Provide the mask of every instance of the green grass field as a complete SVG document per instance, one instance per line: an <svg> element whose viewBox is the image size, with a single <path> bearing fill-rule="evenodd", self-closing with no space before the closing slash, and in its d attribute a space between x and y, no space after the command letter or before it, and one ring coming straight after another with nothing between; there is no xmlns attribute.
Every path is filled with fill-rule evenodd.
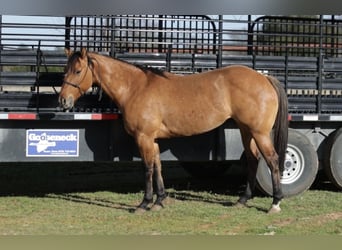
<svg viewBox="0 0 342 250"><path fill-rule="evenodd" d="M137 174L132 181L131 176L107 166L101 167L90 166L86 168L81 167L77 169L70 167L68 171L61 167L48 168L44 167L9 168L5 167L0 168L1 193L0 200L0 235L342 235L342 195L329 184L324 184L321 189L315 188L295 197L284 199L281 213L270 215L266 213L271 203L271 198L260 195L249 202L247 208L239 208L232 206L243 189L244 179L226 176L219 179L202 181L190 177L182 172L176 178L176 168L165 169L165 180L171 203L164 209L158 212L147 212L141 215L137 215L132 212L137 204L141 201L143 194L141 190L143 179L139 177L140 171L132 171ZM39 173L39 178L33 178Z"/></svg>

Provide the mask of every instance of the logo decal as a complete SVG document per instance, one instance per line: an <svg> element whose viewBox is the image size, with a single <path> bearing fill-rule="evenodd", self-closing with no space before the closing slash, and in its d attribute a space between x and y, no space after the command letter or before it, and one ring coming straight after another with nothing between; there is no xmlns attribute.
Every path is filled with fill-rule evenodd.
<svg viewBox="0 0 342 250"><path fill-rule="evenodd" d="M29 157L78 157L79 153L79 130L26 130L26 156Z"/></svg>

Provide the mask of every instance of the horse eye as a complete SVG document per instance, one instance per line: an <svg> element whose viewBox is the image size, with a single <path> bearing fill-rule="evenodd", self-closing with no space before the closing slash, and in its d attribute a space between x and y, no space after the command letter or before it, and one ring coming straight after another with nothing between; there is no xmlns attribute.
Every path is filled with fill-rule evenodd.
<svg viewBox="0 0 342 250"><path fill-rule="evenodd" d="M81 70L78 70L75 72L78 76L81 72Z"/></svg>

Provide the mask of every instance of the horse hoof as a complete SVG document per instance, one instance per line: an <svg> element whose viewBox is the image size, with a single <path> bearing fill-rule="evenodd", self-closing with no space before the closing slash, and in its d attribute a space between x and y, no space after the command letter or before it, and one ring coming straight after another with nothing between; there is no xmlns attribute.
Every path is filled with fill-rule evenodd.
<svg viewBox="0 0 342 250"><path fill-rule="evenodd" d="M246 204L244 203L236 202L233 206L237 208L245 208L246 206Z"/></svg>
<svg viewBox="0 0 342 250"><path fill-rule="evenodd" d="M167 205L171 205L175 203L175 200L173 198L167 197L162 201L163 206Z"/></svg>
<svg viewBox="0 0 342 250"><path fill-rule="evenodd" d="M151 207L151 211L156 212L157 211L161 211L159 210L163 209L163 206L159 204L155 204Z"/></svg>
<svg viewBox="0 0 342 250"><path fill-rule="evenodd" d="M281 209L279 205L274 205L274 203L270 209L269 208L268 214L274 214L282 212L281 211Z"/></svg>
<svg viewBox="0 0 342 250"><path fill-rule="evenodd" d="M134 214L140 215L145 213L147 210L143 208L138 207L138 208L135 209Z"/></svg>

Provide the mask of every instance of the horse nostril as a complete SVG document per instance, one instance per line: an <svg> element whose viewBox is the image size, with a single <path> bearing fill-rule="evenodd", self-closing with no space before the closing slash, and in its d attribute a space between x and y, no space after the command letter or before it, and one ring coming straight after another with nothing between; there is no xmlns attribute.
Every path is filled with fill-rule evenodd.
<svg viewBox="0 0 342 250"><path fill-rule="evenodd" d="M61 97L60 96L58 101L60 106L62 107L65 103L65 98Z"/></svg>
<svg viewBox="0 0 342 250"><path fill-rule="evenodd" d="M72 96L70 96L66 98L62 97L59 97L59 106L64 109L66 110L70 110L73 106L74 104L74 100Z"/></svg>

